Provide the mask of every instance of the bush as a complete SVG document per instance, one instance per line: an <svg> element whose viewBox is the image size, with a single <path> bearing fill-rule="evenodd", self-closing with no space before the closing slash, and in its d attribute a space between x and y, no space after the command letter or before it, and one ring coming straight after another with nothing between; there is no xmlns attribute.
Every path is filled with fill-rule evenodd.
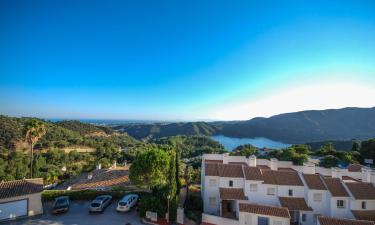
<svg viewBox="0 0 375 225"><path fill-rule="evenodd" d="M198 223L202 222L201 221L201 216L203 209L203 202L201 197L200 196L200 195L193 194L189 194L185 202L185 215L190 219Z"/></svg>
<svg viewBox="0 0 375 225"><path fill-rule="evenodd" d="M91 200L100 195L110 195L115 199L119 199L123 197L124 195L133 193L137 194L141 196L144 196L148 194L147 192L127 191L105 191L87 190L77 191L57 190L44 190L42 194L42 201L51 201L60 196L69 196L71 200Z"/></svg>

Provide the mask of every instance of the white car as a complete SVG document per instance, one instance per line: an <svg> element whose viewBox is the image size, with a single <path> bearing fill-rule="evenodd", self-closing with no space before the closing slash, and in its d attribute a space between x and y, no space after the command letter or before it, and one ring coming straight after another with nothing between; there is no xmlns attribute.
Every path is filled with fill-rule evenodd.
<svg viewBox="0 0 375 225"><path fill-rule="evenodd" d="M120 212L126 212L130 210L133 206L135 206L139 198L140 197L136 194L131 194L124 196L118 203L116 210Z"/></svg>

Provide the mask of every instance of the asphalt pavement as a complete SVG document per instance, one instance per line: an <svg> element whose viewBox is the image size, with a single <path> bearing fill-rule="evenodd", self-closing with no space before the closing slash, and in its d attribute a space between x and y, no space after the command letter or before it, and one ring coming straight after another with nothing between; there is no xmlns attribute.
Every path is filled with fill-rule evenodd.
<svg viewBox="0 0 375 225"><path fill-rule="evenodd" d="M138 213L134 208L129 212L124 213L120 213L115 210L117 205L117 201L112 202L112 204L106 208L106 210L102 213L89 213L88 210L90 201L71 201L69 210L67 213L55 215L50 213L50 209L52 208L51 202L44 205L44 214L39 216L12 221L5 222L5 224L14 225L124 225L128 223L132 225L141 225L140 218ZM1 225L4 223L0 223Z"/></svg>

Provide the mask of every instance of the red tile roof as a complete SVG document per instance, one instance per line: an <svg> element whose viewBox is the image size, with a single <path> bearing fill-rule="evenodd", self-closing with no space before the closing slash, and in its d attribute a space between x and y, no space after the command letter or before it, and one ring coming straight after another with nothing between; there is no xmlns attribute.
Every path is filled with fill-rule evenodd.
<svg viewBox="0 0 375 225"><path fill-rule="evenodd" d="M218 164L206 163L205 166L205 176L219 176L218 168Z"/></svg>
<svg viewBox="0 0 375 225"><path fill-rule="evenodd" d="M257 165L255 166L262 170L270 170L270 167L269 167L265 165Z"/></svg>
<svg viewBox="0 0 375 225"><path fill-rule="evenodd" d="M320 175L314 174L303 174L303 177L309 189L320 190L327 190L327 189L324 184L322 180L321 179Z"/></svg>
<svg viewBox="0 0 375 225"><path fill-rule="evenodd" d="M246 180L263 180L262 174L260 169L256 167L243 167L243 169Z"/></svg>
<svg viewBox="0 0 375 225"><path fill-rule="evenodd" d="M334 218L328 217L318 217L318 218L320 225L374 225L374 223L370 221L359 220L343 219Z"/></svg>
<svg viewBox="0 0 375 225"><path fill-rule="evenodd" d="M262 172L265 185L266 184L284 185L297 186L304 186L297 172L281 171L265 170L263 171Z"/></svg>
<svg viewBox="0 0 375 225"><path fill-rule="evenodd" d="M223 200L246 200L246 198L244 194L244 192L242 188L220 188L220 198Z"/></svg>
<svg viewBox="0 0 375 225"><path fill-rule="evenodd" d="M361 172L362 166L358 164L350 164L347 169L348 169L349 172Z"/></svg>
<svg viewBox="0 0 375 225"><path fill-rule="evenodd" d="M364 220L371 221L375 222L375 210L359 210L357 211L353 210L352 213L357 220Z"/></svg>
<svg viewBox="0 0 375 225"><path fill-rule="evenodd" d="M242 168L242 165L238 165L222 164L218 164L218 172L220 177L232 177L243 178L244 176Z"/></svg>
<svg viewBox="0 0 375 225"><path fill-rule="evenodd" d="M324 177L323 180L326 186L333 197L349 197L349 195L348 193L341 182L342 181L338 178L336 178Z"/></svg>
<svg viewBox="0 0 375 225"><path fill-rule="evenodd" d="M360 182L357 183L353 182L347 182L346 185L354 197L355 199L366 200L368 199L375 200L375 188L372 183L368 183Z"/></svg>
<svg viewBox="0 0 375 225"><path fill-rule="evenodd" d="M263 215L273 216L277 217L290 218L290 216L289 212L287 208L271 206L262 205L246 203L240 203L239 206L239 211L241 212L245 212Z"/></svg>
<svg viewBox="0 0 375 225"><path fill-rule="evenodd" d="M13 197L27 195L42 192L43 190L43 179L25 179L23 180L19 180L3 182L0 182L0 199L9 198Z"/></svg>
<svg viewBox="0 0 375 225"><path fill-rule="evenodd" d="M72 190L76 190L93 189L100 187L106 187L104 188L112 187L116 186L129 187L130 183L129 174L128 168L123 168L119 167L115 169L105 169L94 171L96 172L92 174L92 179L87 179L87 177L84 178L77 181L70 185L72 189Z"/></svg>
<svg viewBox="0 0 375 225"><path fill-rule="evenodd" d="M304 198L292 197L279 197L279 200L282 207L285 207L289 209L287 210L294 211L312 211L312 208L308 206Z"/></svg>

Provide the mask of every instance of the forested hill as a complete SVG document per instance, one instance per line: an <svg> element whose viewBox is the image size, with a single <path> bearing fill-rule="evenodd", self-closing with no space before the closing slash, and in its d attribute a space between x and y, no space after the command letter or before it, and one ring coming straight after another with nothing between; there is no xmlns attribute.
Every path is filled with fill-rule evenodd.
<svg viewBox="0 0 375 225"><path fill-rule="evenodd" d="M107 142L114 144L121 147L137 144L139 141L125 134L119 134L108 127L103 127L77 121L72 121L50 122L41 120L47 129L46 133L37 143L36 148L63 148L73 146L84 146L96 148ZM0 115L0 150L24 150L28 148L28 145L25 141L24 129L26 122L31 118L19 118L4 116Z"/></svg>
<svg viewBox="0 0 375 225"><path fill-rule="evenodd" d="M255 118L247 121L215 122L208 123L202 122L177 123L144 125L128 125L120 126L116 128L121 130L136 138L159 137L178 135L207 135L220 134L233 137L264 137L279 141L286 143L298 143L315 142L329 140L350 140L354 139L363 140L375 137L375 107L373 108L347 108L332 110L318 110L304 111L277 115L269 118Z"/></svg>
<svg viewBox="0 0 375 225"><path fill-rule="evenodd" d="M131 136L139 139L146 138L156 138L172 136L179 135L187 135L185 136L194 135L201 135L210 136L218 132L218 128L217 127L205 122L188 122L184 123L180 123L158 124L141 124L135 125L131 124L114 127L114 129L126 132Z"/></svg>

